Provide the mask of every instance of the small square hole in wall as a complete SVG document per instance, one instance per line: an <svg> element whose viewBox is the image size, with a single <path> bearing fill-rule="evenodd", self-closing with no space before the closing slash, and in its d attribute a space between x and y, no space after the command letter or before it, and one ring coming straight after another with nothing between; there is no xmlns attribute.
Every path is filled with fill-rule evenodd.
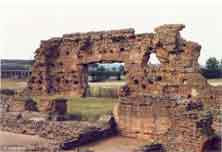
<svg viewBox="0 0 222 152"><path fill-rule="evenodd" d="M160 76L156 76L156 81L161 81L162 79L162 77Z"/></svg>
<svg viewBox="0 0 222 152"><path fill-rule="evenodd" d="M49 66L54 67L55 67L55 64L54 63L50 63Z"/></svg>
<svg viewBox="0 0 222 152"><path fill-rule="evenodd" d="M74 81L74 84L78 84L79 82L78 81Z"/></svg>
<svg viewBox="0 0 222 152"><path fill-rule="evenodd" d="M187 79L184 79L182 80L183 84L187 84Z"/></svg>
<svg viewBox="0 0 222 152"><path fill-rule="evenodd" d="M55 56L55 57L59 57L60 55L60 53L58 51Z"/></svg>
<svg viewBox="0 0 222 152"><path fill-rule="evenodd" d="M153 84L154 82L152 80L148 80L149 84Z"/></svg>
<svg viewBox="0 0 222 152"><path fill-rule="evenodd" d="M121 52L125 51L125 48L120 48L120 52Z"/></svg>
<svg viewBox="0 0 222 152"><path fill-rule="evenodd" d="M40 80L37 81L39 82L37 83L42 84L42 81Z"/></svg>
<svg viewBox="0 0 222 152"><path fill-rule="evenodd" d="M66 51L66 55L69 55L71 53L68 51Z"/></svg>
<svg viewBox="0 0 222 152"><path fill-rule="evenodd" d="M146 89L146 85L144 84L142 84L142 88L145 89Z"/></svg>
<svg viewBox="0 0 222 152"><path fill-rule="evenodd" d="M193 96L190 94L188 94L187 97L189 99Z"/></svg>
<svg viewBox="0 0 222 152"><path fill-rule="evenodd" d="M138 84L139 82L136 78L134 81L134 84Z"/></svg>
<svg viewBox="0 0 222 152"><path fill-rule="evenodd" d="M60 64L58 65L63 66L63 63L61 62L58 63Z"/></svg>
<svg viewBox="0 0 222 152"><path fill-rule="evenodd" d="M60 78L56 78L56 82L59 83L60 82Z"/></svg>
<svg viewBox="0 0 222 152"><path fill-rule="evenodd" d="M156 45L157 49L158 48L164 47L163 46L161 42L158 42Z"/></svg>

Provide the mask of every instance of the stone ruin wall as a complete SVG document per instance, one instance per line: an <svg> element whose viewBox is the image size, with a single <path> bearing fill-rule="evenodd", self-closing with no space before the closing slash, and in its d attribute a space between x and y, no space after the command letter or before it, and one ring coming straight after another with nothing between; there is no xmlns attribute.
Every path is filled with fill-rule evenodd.
<svg viewBox="0 0 222 152"><path fill-rule="evenodd" d="M200 73L198 58L200 54L201 46L194 42L184 40L179 33L184 27L184 25L179 25L165 25L155 28L155 33L135 34L133 29L117 30L102 32L97 32L66 34L61 37L63 38L53 38L41 42L40 48L36 49L35 62L32 71L32 75L28 83L28 91L33 94L41 95L48 94L57 94L83 96L85 95L88 85L87 78L87 65L94 63L104 63L121 62L125 63L126 81L127 85L123 87L120 93L120 96L137 96L146 94L159 96L170 95L181 97L191 96L196 99L201 98L205 101L220 100L221 98L221 91L216 91L216 88L210 87L207 82ZM155 53L161 64L161 65L157 67L147 64L152 53Z"/></svg>
<svg viewBox="0 0 222 152"><path fill-rule="evenodd" d="M35 61L32 72L32 76L28 84L27 92L36 95L59 94L66 95L85 96L86 90L88 86L87 79L87 64L98 63L122 62L125 63L126 81L126 85L122 87L119 94L120 98L119 102L114 109L114 116L121 134L126 136L149 139L154 139L162 143L169 144L167 147L170 151L177 151L183 149L190 151L200 151L202 145L213 133L211 126L212 122L210 121L204 130L209 130L210 134L200 136L197 125L199 118L198 112L203 114L204 110L189 112L183 106L191 101L194 102L209 103L218 109L222 100L222 87L213 87L208 84L206 79L200 73L200 68L198 62L201 46L194 42L185 40L180 36L180 32L184 27L184 25L172 24L174 25L162 25L154 29L155 33L135 34L133 29L119 30L103 32L76 33L63 35L62 38L53 38L46 41L42 41L40 47L36 52ZM155 53L161 64L158 66L147 64L152 53ZM175 147L180 148L176 150Z"/></svg>

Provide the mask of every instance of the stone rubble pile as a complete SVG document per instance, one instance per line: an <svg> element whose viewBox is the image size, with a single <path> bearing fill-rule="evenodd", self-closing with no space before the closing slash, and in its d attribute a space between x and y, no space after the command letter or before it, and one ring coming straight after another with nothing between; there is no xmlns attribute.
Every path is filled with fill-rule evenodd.
<svg viewBox="0 0 222 152"><path fill-rule="evenodd" d="M95 141L106 137L114 135L116 133L116 129L114 128L113 123L114 123L111 116L110 120L104 121L100 121L93 123L81 121L47 121L44 114L27 112L25 113L12 112L8 112L1 116L1 130L6 131L31 135L37 135L44 138L54 141L56 141L60 148L64 149L68 149L80 146L87 143L91 141Z"/></svg>

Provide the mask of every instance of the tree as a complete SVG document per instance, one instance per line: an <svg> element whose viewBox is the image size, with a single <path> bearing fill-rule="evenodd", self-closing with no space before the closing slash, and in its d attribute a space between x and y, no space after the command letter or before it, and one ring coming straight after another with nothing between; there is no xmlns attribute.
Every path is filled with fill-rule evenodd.
<svg viewBox="0 0 222 152"><path fill-rule="evenodd" d="M219 68L222 73L222 59L220 60L220 64Z"/></svg>
<svg viewBox="0 0 222 152"><path fill-rule="evenodd" d="M219 61L214 57L212 57L208 59L206 63L206 68L210 71L219 71Z"/></svg>
<svg viewBox="0 0 222 152"><path fill-rule="evenodd" d="M120 70L118 71L122 74L121 75L124 73L124 66L122 65L120 65L118 70Z"/></svg>
<svg viewBox="0 0 222 152"><path fill-rule="evenodd" d="M118 68L117 79L120 80L121 80L121 75L125 74L124 73L124 66L122 65L121 64Z"/></svg>
<svg viewBox="0 0 222 152"><path fill-rule="evenodd" d="M91 63L91 67L95 69L97 69L99 65L96 63L92 64Z"/></svg>
<svg viewBox="0 0 222 152"><path fill-rule="evenodd" d="M220 62L214 57L209 58L206 62L206 68L202 68L201 71L203 75L207 78L217 78L221 77L222 72L221 71L221 67L222 67Z"/></svg>
<svg viewBox="0 0 222 152"><path fill-rule="evenodd" d="M112 67L112 71L115 72L116 72L117 68L116 70L116 67Z"/></svg>
<svg viewBox="0 0 222 152"><path fill-rule="evenodd" d="M100 65L97 69L98 72L105 72L106 70L104 66Z"/></svg>

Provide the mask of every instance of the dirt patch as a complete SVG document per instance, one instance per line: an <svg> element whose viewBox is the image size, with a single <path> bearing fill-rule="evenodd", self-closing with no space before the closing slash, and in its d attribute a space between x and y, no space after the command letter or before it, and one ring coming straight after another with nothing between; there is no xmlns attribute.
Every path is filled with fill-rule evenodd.
<svg viewBox="0 0 222 152"><path fill-rule="evenodd" d="M47 140L37 136L26 135L20 134L10 133L12 132L6 132L0 131L0 146L3 145L20 145L35 144L39 144L47 142Z"/></svg>
<svg viewBox="0 0 222 152"><path fill-rule="evenodd" d="M83 147L84 148L88 148L96 152L131 152L136 148L141 145L143 145L147 143L147 141L145 140L141 140L130 138L129 138L118 136L110 138L109 138L105 140L99 142L93 143Z"/></svg>

